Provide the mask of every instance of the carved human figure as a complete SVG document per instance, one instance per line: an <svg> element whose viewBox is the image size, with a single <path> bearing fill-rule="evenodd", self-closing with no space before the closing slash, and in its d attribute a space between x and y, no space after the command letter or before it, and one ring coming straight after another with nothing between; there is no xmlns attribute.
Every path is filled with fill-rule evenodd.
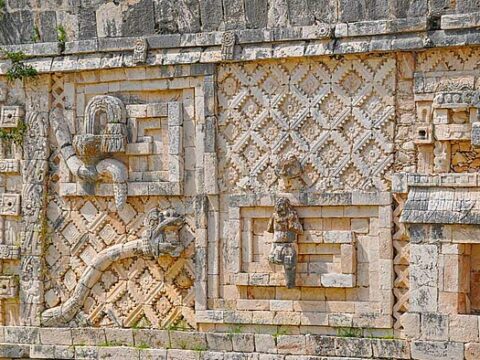
<svg viewBox="0 0 480 360"><path fill-rule="evenodd" d="M285 198L278 198L275 203L274 213L270 219L267 230L269 233L273 233L273 240L271 250L268 258L270 263L275 264L284 265L287 287L291 288L295 286L295 273L297 261L296 243L297 235L303 233L303 228L296 212L291 205L289 200Z"/></svg>
<svg viewBox="0 0 480 360"><path fill-rule="evenodd" d="M144 252L148 253L156 257L165 254L169 254L173 256L178 256L183 249L183 247L179 240L175 235L178 235L178 232L183 224L183 218L171 210L161 211L155 207L147 213L144 224L146 228L143 238L143 242ZM170 235L173 233L173 239Z"/></svg>

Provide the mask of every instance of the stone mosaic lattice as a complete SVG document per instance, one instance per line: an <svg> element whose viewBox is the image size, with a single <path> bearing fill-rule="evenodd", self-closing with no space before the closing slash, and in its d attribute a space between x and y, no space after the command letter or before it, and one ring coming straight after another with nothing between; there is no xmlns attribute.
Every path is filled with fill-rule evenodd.
<svg viewBox="0 0 480 360"><path fill-rule="evenodd" d="M395 90L395 59L391 57L372 57L365 59L355 58L329 59L321 58L309 60L246 64L234 64L222 66L219 70L219 121L220 147L224 154L224 160L221 164L225 188L250 189L269 188L278 181L273 168L280 157L294 152L304 168L303 179L308 187L314 190L348 190L357 189L368 190L389 188L385 178L393 159L394 96Z"/></svg>
<svg viewBox="0 0 480 360"><path fill-rule="evenodd" d="M179 258L163 256L157 260L135 257L116 262L106 269L100 279L92 288L81 310L74 321L95 326L116 326L129 327L146 326L155 328L188 327L194 326L193 302L194 265L192 259L194 246L191 232L186 225L182 232L182 238L186 240L187 248ZM45 299L47 308L51 308L62 303L70 297L90 261L101 251L113 245L139 239L144 231L143 221L145 213L157 204L159 200L140 198L135 198L127 203L124 210L117 213L113 212L112 204L105 200L76 200L69 203L57 198L50 198L47 214L51 237L47 247L45 260L49 270L45 284ZM167 200L161 200L162 206L171 205ZM174 205L182 207L181 203Z"/></svg>

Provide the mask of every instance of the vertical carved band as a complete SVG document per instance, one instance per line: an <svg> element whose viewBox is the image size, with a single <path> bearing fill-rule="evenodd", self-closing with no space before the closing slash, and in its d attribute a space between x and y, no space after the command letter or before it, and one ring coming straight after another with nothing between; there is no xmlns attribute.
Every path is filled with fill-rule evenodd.
<svg viewBox="0 0 480 360"><path fill-rule="evenodd" d="M23 174L22 206L23 226L21 251L22 255L21 262L20 295L21 302L20 313L22 325L40 325L40 315L43 308L43 262L42 258L43 250L43 241L45 225L45 218L49 148L48 143L48 113L34 111L29 113L26 118L26 124L27 128L24 139Z"/></svg>

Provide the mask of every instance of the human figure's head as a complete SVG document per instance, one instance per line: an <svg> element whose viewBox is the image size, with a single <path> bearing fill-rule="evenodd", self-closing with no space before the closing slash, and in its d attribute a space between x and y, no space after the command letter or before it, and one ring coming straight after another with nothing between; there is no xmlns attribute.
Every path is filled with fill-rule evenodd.
<svg viewBox="0 0 480 360"><path fill-rule="evenodd" d="M285 198L277 198L275 204L275 211L278 215L283 216L287 215L290 211L291 209L291 205L289 199Z"/></svg>

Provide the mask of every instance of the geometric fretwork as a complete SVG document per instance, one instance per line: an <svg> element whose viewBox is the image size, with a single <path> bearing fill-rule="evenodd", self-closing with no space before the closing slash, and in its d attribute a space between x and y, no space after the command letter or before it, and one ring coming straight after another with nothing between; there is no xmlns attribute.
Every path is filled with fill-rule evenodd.
<svg viewBox="0 0 480 360"><path fill-rule="evenodd" d="M342 59L320 58L271 62L223 65L219 70L218 80L220 160L223 187L230 188L266 189L276 185L277 179L274 169L276 159L293 151L304 167L303 179L309 188L317 190L385 190L389 187L384 178L393 161L393 143L395 72L396 61L393 57L372 57L366 58L353 57Z"/></svg>
<svg viewBox="0 0 480 360"><path fill-rule="evenodd" d="M187 246L179 258L164 256L157 259L150 259L139 256L115 262L105 270L97 283L92 287L81 311L74 322L78 325L103 326L169 328L175 327L190 328L195 327L194 312L194 247L193 236L187 222L181 231L181 237ZM144 231L144 215L150 209L159 205L159 199L138 197L130 198L124 209L117 212L112 211L111 201L101 198L66 200L59 197L51 197L47 214L50 239L47 245L46 258L47 269L45 285L47 309L56 306L66 301L72 294L89 261L101 251L113 245L139 239ZM178 208L183 206L179 200L166 200L162 198L159 206Z"/></svg>
<svg viewBox="0 0 480 360"><path fill-rule="evenodd" d="M394 305L393 309L394 323L394 328L400 330L402 329L401 316L408 311L409 295L409 268L410 246L407 230L404 223L400 222L400 217L404 207L406 199L405 194L394 194L394 205L395 207L393 212L394 232L392 237L394 250L394 269L395 273L393 294L394 292Z"/></svg>

